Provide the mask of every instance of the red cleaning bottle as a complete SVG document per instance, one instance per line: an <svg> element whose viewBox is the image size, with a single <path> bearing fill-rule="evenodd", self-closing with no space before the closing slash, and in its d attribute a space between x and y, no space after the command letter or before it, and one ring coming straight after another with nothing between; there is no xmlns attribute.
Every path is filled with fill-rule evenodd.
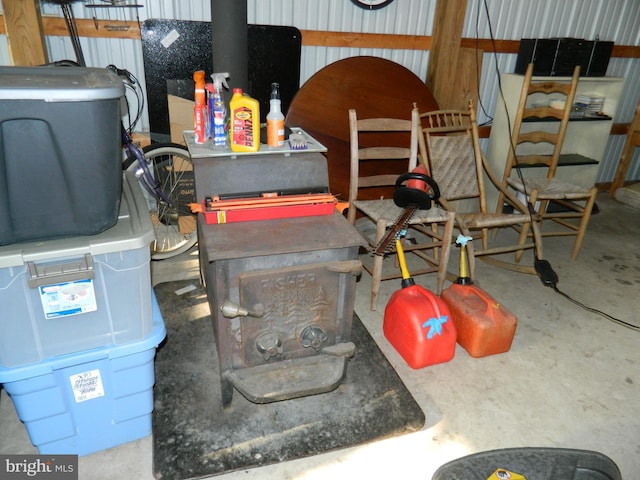
<svg viewBox="0 0 640 480"><path fill-rule="evenodd" d="M417 285L409 275L400 241L396 239L396 248L402 274L402 288L394 293L387 304L384 314L383 331L385 336L411 368L417 369L451 360L454 356L456 343L456 330L447 306L438 296L421 286Z"/></svg>
<svg viewBox="0 0 640 480"><path fill-rule="evenodd" d="M194 72L193 77L195 85L194 125L194 142L197 144L201 144L205 143L207 135L207 112L205 90L205 71L201 70Z"/></svg>
<svg viewBox="0 0 640 480"><path fill-rule="evenodd" d="M466 244L471 238L460 235L456 241L460 246L460 273L458 279L441 293L442 300L447 304L452 315L457 332L457 342L473 357L482 357L506 352L510 349L517 325L517 319L515 315L494 299L486 292L471 282L467 270Z"/></svg>

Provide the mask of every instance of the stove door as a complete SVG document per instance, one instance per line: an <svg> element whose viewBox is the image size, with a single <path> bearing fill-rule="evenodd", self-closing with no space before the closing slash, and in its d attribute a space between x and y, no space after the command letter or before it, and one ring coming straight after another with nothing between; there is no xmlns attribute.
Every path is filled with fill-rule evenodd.
<svg viewBox="0 0 640 480"><path fill-rule="evenodd" d="M324 348L349 341L352 321L356 276L360 273L361 263L356 260L348 260L245 272L239 276L239 290L240 304L251 311L250 315L242 319L240 327L242 351L234 363L249 367L277 361L316 355Z"/></svg>

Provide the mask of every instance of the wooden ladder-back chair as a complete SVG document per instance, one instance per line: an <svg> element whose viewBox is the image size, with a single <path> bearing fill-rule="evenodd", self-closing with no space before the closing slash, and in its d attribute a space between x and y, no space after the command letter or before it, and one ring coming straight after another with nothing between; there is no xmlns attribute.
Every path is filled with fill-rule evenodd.
<svg viewBox="0 0 640 480"><path fill-rule="evenodd" d="M440 187L441 196L439 201L444 208L455 213L457 227L463 235L481 239L481 247L475 248L472 241L468 244L469 272L473 281L476 257L498 266L525 273L535 273L534 267L518 264L524 251L535 248L537 257L542 259L542 246L539 234L539 215L529 213L526 207L514 195L503 188L499 180L492 172L480 148L478 129L472 101L469 101L468 110L438 110L421 114L423 135L419 139L420 156L423 162L427 163L434 179ZM492 185L505 195L518 208L514 213L488 212L486 206L484 175L488 177ZM503 242L499 245L493 240L494 245L490 246L489 230L506 227L519 227L520 235L509 232L517 238L510 245ZM534 242L526 242L527 231L533 219ZM514 261L510 261L496 257L507 253L515 253Z"/></svg>
<svg viewBox="0 0 640 480"><path fill-rule="evenodd" d="M358 213L367 218L375 227L375 234L362 233L373 250L404 211L392 199L398 173L386 174L383 170L385 164L403 162L408 173L417 166L419 128L419 111L415 106L411 112L411 119L381 118L358 119L355 109L349 109L350 143L350 176L348 221L355 226ZM417 210L411 219L406 232L417 243L408 243L402 248L408 254L414 254L426 262L425 268L411 271L412 276L437 272L437 294L442 291L447 273L447 267L454 223L454 216L433 204L429 210ZM383 260L388 255L373 255L372 262L364 262L364 268L371 274L371 310L376 310L381 281L403 278L400 269L394 268L383 272ZM363 200L359 198L363 191L387 191L386 198ZM369 138L372 134L377 137L390 136L392 140L381 142L385 146L374 146ZM387 254L396 254L394 244Z"/></svg>
<svg viewBox="0 0 640 480"><path fill-rule="evenodd" d="M570 81L554 81L547 79L536 81L533 77L533 64L529 64L525 74L511 135L511 143L502 180L503 187L509 186L530 202L541 215L543 221L552 220L556 228L542 229L542 237L559 236L576 236L571 256L575 259L581 246L595 201L598 189L593 185L587 188L556 178L556 173L561 157L562 147L567 127L573 108L581 67L576 66ZM505 203L512 203L500 192L496 209L497 212L503 211ZM564 108L555 108L551 106L552 100L564 101ZM545 174L536 177L536 169L545 169ZM543 129L534 130L527 125L546 126ZM554 208L549 208L549 202L554 202ZM535 120L535 124L526 121Z"/></svg>
<svg viewBox="0 0 640 480"><path fill-rule="evenodd" d="M616 190L624 186L624 185L628 170L631 164L633 157L636 148L640 147L640 100L639 100L636 107L633 119L627 131L625 143L622 152L619 163L617 167L613 181L609 191L609 197L614 198Z"/></svg>

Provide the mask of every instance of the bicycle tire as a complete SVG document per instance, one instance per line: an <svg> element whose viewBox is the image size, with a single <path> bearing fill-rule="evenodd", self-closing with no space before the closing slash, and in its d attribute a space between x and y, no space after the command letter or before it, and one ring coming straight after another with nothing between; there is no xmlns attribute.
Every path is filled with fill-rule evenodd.
<svg viewBox="0 0 640 480"><path fill-rule="evenodd" d="M184 146L173 143L159 143L146 146L142 149L147 165L155 180L171 203L171 209L154 196L142 185L142 190L148 205L155 231L155 240L151 246L151 260L162 260L174 257L191 249L197 242L196 216L192 213L189 204L195 202L195 192L192 162L188 151ZM123 163L123 170L135 172L140 169L135 155L130 155ZM140 182L145 182L144 176L136 175Z"/></svg>

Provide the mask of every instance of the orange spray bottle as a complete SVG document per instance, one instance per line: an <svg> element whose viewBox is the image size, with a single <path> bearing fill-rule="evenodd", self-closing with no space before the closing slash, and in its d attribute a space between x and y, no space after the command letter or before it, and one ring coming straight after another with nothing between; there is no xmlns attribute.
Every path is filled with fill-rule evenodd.
<svg viewBox="0 0 640 480"><path fill-rule="evenodd" d="M194 141L198 144L205 144L207 133L207 115L205 85L205 72L200 70L193 73L193 79L195 83L195 95L194 118Z"/></svg>

